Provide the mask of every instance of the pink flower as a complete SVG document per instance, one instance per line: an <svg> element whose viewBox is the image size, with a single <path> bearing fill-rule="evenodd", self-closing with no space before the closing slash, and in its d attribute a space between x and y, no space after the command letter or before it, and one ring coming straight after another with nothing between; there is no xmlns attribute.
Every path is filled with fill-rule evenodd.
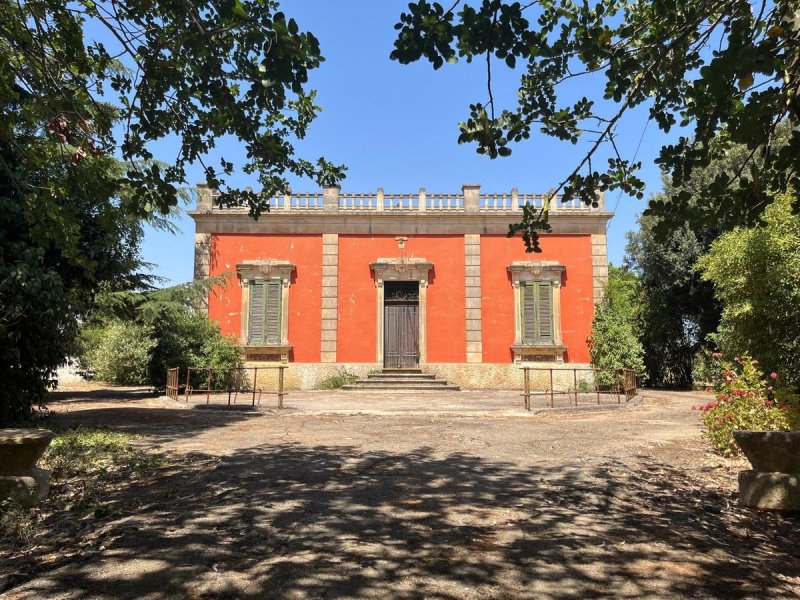
<svg viewBox="0 0 800 600"><path fill-rule="evenodd" d="M778 379L778 374L775 372L771 372L770 374L770 378L774 380L777 379Z"/></svg>
<svg viewBox="0 0 800 600"><path fill-rule="evenodd" d="M713 388L709 386L709 387L706 388L706 392L713 392Z"/></svg>
<svg viewBox="0 0 800 600"><path fill-rule="evenodd" d="M760 364L758 363L760 362L756 359L754 359L750 362L754 365Z"/></svg>
<svg viewBox="0 0 800 600"><path fill-rule="evenodd" d="M723 358L722 357L722 354L718 352L714 353L712 353L712 358L719 359Z"/></svg>
<svg viewBox="0 0 800 600"><path fill-rule="evenodd" d="M767 390L771 392L772 390L773 392L773 386L769 386L768 385Z"/></svg>

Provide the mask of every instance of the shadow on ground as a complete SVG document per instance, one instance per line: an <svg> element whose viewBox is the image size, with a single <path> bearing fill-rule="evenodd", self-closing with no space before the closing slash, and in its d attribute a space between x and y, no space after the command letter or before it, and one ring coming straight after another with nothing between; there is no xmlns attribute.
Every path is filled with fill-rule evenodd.
<svg viewBox="0 0 800 600"><path fill-rule="evenodd" d="M188 410L162 407L158 395L142 389L113 389L107 390L96 390L81 392L56 392L48 395L46 407L54 412L43 418L39 424L44 427L57 429L84 426L113 429L121 433L149 436L157 445L193 437L212 429L222 429L234 423L260 417L255 413L247 411L251 407L247 406L237 410L222 410L229 407L222 407L218 410Z"/></svg>
<svg viewBox="0 0 800 600"><path fill-rule="evenodd" d="M44 557L27 557L38 572L26 573L13 560L3 568L17 568L11 597L120 598L141 597L287 598L318 597L466 598L647 597L794 597L800 566L796 519L744 511L731 505L730 496L697 488L684 473L650 461L630 466L611 460L598 460L594 466L527 467L460 454L439 456L425 447L409 453L363 453L354 448L280 444L256 447L223 457L183 456L145 480L118 490L108 501L113 516L75 524L74 531L42 540L42 548L74 548L78 537L88 541L80 553L65 552L48 564ZM49 519L54 524L65 515L53 514Z"/></svg>

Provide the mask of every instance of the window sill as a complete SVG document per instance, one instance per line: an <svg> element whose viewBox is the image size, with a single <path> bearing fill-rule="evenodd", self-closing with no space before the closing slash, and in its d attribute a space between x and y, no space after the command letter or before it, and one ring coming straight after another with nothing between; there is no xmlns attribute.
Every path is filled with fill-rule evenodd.
<svg viewBox="0 0 800 600"><path fill-rule="evenodd" d="M246 361L251 362L276 362L287 363L289 359L289 354L294 347L290 344L282 344L260 344L256 345L244 344L241 346L244 352Z"/></svg>
<svg viewBox="0 0 800 600"><path fill-rule="evenodd" d="M278 344L243 344L242 347L249 353L269 352L290 351L293 347L293 345L288 343L280 343Z"/></svg>
<svg viewBox="0 0 800 600"><path fill-rule="evenodd" d="M563 363L566 347L559 344L514 344L510 346L515 362L531 361L552 362Z"/></svg>

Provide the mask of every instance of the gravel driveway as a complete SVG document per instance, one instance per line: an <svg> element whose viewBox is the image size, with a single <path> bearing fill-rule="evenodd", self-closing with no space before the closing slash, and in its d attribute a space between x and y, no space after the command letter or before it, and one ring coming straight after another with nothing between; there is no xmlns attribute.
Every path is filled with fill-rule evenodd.
<svg viewBox="0 0 800 600"><path fill-rule="evenodd" d="M735 476L742 463L724 461L708 453L700 437L699 415L690 408L705 401L705 393L646 392L641 406L607 412L537 416L404 414L322 415L299 412L243 414L179 409L159 399L109 399L101 395L54 404L56 424L87 423L145 435L148 448L169 454L169 465L118 491L109 500L131 507L82 531L83 551L63 555L0 598L572 598L610 596L628 598L791 598L800 596L800 522L797 518L742 510L735 505Z"/></svg>

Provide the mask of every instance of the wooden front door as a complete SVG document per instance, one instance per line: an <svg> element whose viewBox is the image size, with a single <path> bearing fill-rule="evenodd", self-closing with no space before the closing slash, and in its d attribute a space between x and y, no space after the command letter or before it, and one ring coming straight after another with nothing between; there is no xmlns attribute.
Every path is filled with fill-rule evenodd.
<svg viewBox="0 0 800 600"><path fill-rule="evenodd" d="M385 282L384 294L384 368L416 368L419 363L419 290L417 282Z"/></svg>

